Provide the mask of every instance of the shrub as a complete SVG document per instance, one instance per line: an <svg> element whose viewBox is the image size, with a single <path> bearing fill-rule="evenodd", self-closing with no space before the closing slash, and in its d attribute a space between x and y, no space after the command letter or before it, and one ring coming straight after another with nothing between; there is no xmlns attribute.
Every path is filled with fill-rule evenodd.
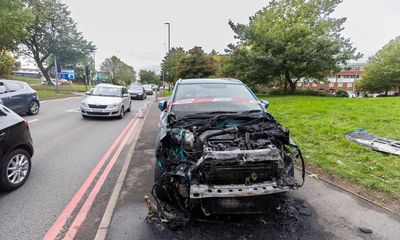
<svg viewBox="0 0 400 240"><path fill-rule="evenodd" d="M347 91L341 90L340 89L336 91L336 96L339 97L349 97L349 93L348 95Z"/></svg>

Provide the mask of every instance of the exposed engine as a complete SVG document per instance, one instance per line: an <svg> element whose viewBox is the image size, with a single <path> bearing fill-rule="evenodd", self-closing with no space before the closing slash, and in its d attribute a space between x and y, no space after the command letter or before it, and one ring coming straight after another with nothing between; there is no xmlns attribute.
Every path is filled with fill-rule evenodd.
<svg viewBox="0 0 400 240"><path fill-rule="evenodd" d="M263 208L258 200L266 195L292 190L301 186L294 177L294 158L300 157L304 168L304 163L299 148L289 139L289 131L274 120L272 116L267 113L260 117L229 116L223 115L208 119L187 119L171 122L160 137L159 144L156 148L156 157L159 168L156 168L155 177L156 182L153 188L153 194L162 212L164 218L170 221L177 218L182 219L188 219L195 208L200 209L204 215L232 213L260 213Z"/></svg>

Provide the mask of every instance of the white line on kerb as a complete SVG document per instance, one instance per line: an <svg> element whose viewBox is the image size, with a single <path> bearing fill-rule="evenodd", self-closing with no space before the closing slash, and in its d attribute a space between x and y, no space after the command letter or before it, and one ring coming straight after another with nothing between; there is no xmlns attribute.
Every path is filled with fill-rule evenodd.
<svg viewBox="0 0 400 240"><path fill-rule="evenodd" d="M32 123L35 122L40 120L38 119L31 119L33 120L29 120L28 123Z"/></svg>

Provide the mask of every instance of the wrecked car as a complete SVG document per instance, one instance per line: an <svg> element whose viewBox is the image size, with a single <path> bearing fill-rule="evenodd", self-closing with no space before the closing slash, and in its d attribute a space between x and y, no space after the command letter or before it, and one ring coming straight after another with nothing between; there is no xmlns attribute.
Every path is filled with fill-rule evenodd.
<svg viewBox="0 0 400 240"><path fill-rule="evenodd" d="M268 204L265 200L265 196L297 189L301 187L303 183L298 183L294 175L294 159L300 158L303 169L302 176L304 181L304 162L300 150L294 142L290 139L288 130L278 123L266 109L270 104L266 101L259 101L249 88L240 81L233 79L184 79L177 82L170 100L158 102L161 112L160 127L156 145L156 162L154 172L155 182L152 193L157 203L157 210L161 219L166 222L181 221L179 225L189 220L193 212L198 211L207 216L214 214L255 214L262 213Z"/></svg>

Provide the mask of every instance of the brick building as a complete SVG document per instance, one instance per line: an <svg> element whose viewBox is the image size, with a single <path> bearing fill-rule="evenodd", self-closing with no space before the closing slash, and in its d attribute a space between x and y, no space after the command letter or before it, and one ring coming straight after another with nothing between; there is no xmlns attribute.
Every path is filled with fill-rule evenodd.
<svg viewBox="0 0 400 240"><path fill-rule="evenodd" d="M301 81L296 84L298 88L318 90L323 90L328 91L333 93L340 89L348 92L355 93L357 92L355 87L356 81L360 79L360 75L364 72L365 63L352 63L354 64L349 64L345 66L342 66L340 71L332 76L328 76L326 82Z"/></svg>

